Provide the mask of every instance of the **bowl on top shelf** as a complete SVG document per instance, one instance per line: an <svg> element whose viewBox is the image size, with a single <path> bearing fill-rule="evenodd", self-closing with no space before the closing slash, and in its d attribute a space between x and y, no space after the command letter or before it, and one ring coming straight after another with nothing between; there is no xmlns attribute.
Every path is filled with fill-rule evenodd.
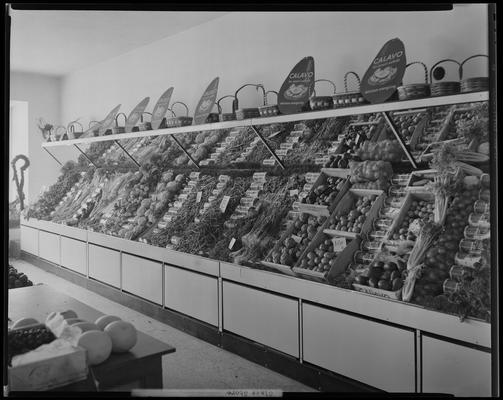
<svg viewBox="0 0 503 400"><path fill-rule="evenodd" d="M276 99L278 96L278 92L271 90L265 92L264 97L264 104L258 108L261 117L268 117L278 115L280 114L279 108L277 104L273 104L271 105L267 104L267 94L272 93L276 94Z"/></svg>
<svg viewBox="0 0 503 400"><path fill-rule="evenodd" d="M488 55L479 54L475 55L469 57L463 61L460 65L459 70L459 74L461 82L461 93L467 93L481 91L487 91L489 88L489 77L479 77L467 78L463 79L463 65L468 61L480 57L484 57L488 58Z"/></svg>
<svg viewBox="0 0 503 400"><path fill-rule="evenodd" d="M112 130L112 134L120 134L125 133L125 125L127 117L123 112L121 112L117 114L115 118L115 125L111 128ZM119 126L118 118L122 115L124 119L124 126Z"/></svg>
<svg viewBox="0 0 503 400"><path fill-rule="evenodd" d="M193 118L188 116L188 112L189 112L188 108L185 103L181 102L174 102L168 110L173 114L173 118L167 118L166 120L166 124L167 128L186 126L191 125L192 123ZM183 116L177 117L173 110L174 105L177 105L175 104L180 104L184 106L186 110L186 116Z"/></svg>
<svg viewBox="0 0 503 400"><path fill-rule="evenodd" d="M434 64L430 70L430 88L431 96L434 97L442 96L453 95L460 93L461 86L459 81L444 81L440 82L445 76L445 69L439 65L446 62L449 62L457 64L459 69L461 65L458 61L451 59L444 59ZM433 82L434 78L437 82Z"/></svg>
<svg viewBox="0 0 503 400"><path fill-rule="evenodd" d="M333 104L334 108L339 108L358 105L365 104L367 103L360 91L360 79L357 73L352 71L350 71L345 74L344 79L344 83L345 93L335 93L333 96ZM358 89L353 91L348 91L347 79L349 75L354 76L358 84Z"/></svg>
<svg viewBox="0 0 503 400"><path fill-rule="evenodd" d="M419 61L413 61L415 62L408 63L405 68L407 68L412 65L421 65L424 70L425 83L417 83L404 85L397 87L398 97L400 101L424 98L430 96L430 86L428 82L428 71L427 66L423 63Z"/></svg>
<svg viewBox="0 0 503 400"><path fill-rule="evenodd" d="M309 106L312 111L332 109L334 105L333 95L334 95L336 94L336 87L335 83L327 79L319 79L314 81L313 88L311 96L309 100ZM315 89L316 82L327 82L331 84L333 88L333 94L329 96L317 96Z"/></svg>
<svg viewBox="0 0 503 400"><path fill-rule="evenodd" d="M233 102L233 111L235 111L236 119L238 120L242 120L250 118L255 118L260 116L259 109L258 107L239 108L239 103L237 95L242 89L248 86L254 86L257 90L261 89L263 91L263 95L265 95L265 90L262 84L245 84L236 91L234 96L235 98Z"/></svg>
<svg viewBox="0 0 503 400"><path fill-rule="evenodd" d="M226 95L217 100L216 104L219 111L219 121L223 122L226 121L236 120L236 116L235 111L233 108L231 113L223 113L220 105L220 101L226 98L231 98L235 101L235 96L231 95ZM234 102L233 100L233 104L234 106Z"/></svg>

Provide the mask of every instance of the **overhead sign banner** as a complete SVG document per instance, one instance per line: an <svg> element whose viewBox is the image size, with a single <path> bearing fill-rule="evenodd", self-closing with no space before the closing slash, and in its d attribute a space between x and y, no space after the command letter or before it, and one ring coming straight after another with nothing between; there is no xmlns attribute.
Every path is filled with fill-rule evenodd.
<svg viewBox="0 0 503 400"><path fill-rule="evenodd" d="M305 111L308 104L310 95L314 87L315 76L314 65L314 58L310 56L304 58L298 63L295 66L288 75L283 84L278 94L278 105L279 109L282 114L291 114Z"/></svg>
<svg viewBox="0 0 503 400"><path fill-rule="evenodd" d="M163 93L155 105L152 113L151 124L153 130L157 130L160 126L168 108L174 88L171 87Z"/></svg>
<svg viewBox="0 0 503 400"><path fill-rule="evenodd" d="M146 97L132 110L127 119L125 125L125 132L127 133L132 131L132 128L136 125L145 109L150 99L149 97Z"/></svg>
<svg viewBox="0 0 503 400"><path fill-rule="evenodd" d="M388 41L382 48L372 62L361 82L360 89L363 96L366 100L372 103L382 103L389 99L396 91L397 87L401 85L406 66L406 60L404 44L400 39L396 38Z"/></svg>
<svg viewBox="0 0 503 400"><path fill-rule="evenodd" d="M193 125L204 124L212 110L216 100L218 90L219 78L220 77L216 77L209 85L206 89L201 98L195 110Z"/></svg>

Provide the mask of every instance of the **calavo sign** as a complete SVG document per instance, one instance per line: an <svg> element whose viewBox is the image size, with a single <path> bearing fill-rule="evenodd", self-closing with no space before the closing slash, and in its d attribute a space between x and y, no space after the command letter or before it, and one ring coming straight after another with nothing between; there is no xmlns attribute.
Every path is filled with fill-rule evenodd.
<svg viewBox="0 0 503 400"><path fill-rule="evenodd" d="M282 114L288 114L297 113L305 110L309 102L309 97L314 84L315 77L314 64L314 58L309 56L304 58L299 62L295 66L288 75L283 84L278 94L278 105L279 109Z"/></svg>
<svg viewBox="0 0 503 400"><path fill-rule="evenodd" d="M219 79L217 76L208 86L200 99L195 111L193 123L194 125L201 124L205 123L208 117L212 110L216 100L218 89Z"/></svg>
<svg viewBox="0 0 503 400"><path fill-rule="evenodd" d="M397 87L401 85L403 76L405 71L406 63L405 51L404 46L400 39L396 38L387 42L375 57L363 78L360 87L363 97L371 103L380 103L389 99L395 92Z"/></svg>

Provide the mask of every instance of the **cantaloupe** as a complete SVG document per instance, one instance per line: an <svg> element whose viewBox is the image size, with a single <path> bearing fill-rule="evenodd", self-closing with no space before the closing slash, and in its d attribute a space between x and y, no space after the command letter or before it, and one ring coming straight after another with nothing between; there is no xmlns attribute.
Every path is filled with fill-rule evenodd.
<svg viewBox="0 0 503 400"><path fill-rule="evenodd" d="M119 317L111 315L104 315L96 319L95 323L98 327L100 330L104 330L107 325L115 321L119 321L121 320Z"/></svg>
<svg viewBox="0 0 503 400"><path fill-rule="evenodd" d="M80 335L77 341L77 345L87 350L87 362L90 366L99 364L107 360L111 353L112 349L112 340L108 334L99 330L89 330Z"/></svg>
<svg viewBox="0 0 503 400"><path fill-rule="evenodd" d="M130 350L136 344L137 340L137 333L135 327L131 323L124 321L115 321L105 326L104 332L108 334L112 341L112 352L119 353L126 352Z"/></svg>

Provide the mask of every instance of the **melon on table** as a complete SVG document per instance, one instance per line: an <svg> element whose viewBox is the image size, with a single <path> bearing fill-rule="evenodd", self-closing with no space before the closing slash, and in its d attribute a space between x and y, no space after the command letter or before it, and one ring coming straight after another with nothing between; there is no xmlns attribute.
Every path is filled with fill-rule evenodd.
<svg viewBox="0 0 503 400"><path fill-rule="evenodd" d="M91 330L81 334L77 341L77 345L87 350L87 361L88 365L96 365L101 363L108 359L111 353L112 349L112 341L109 335L103 331L95 330Z"/></svg>
<svg viewBox="0 0 503 400"><path fill-rule="evenodd" d="M105 327L104 332L108 334L112 341L112 352L119 353L126 352L130 350L136 344L137 340L137 332L135 327L131 323L124 321L115 321L110 323Z"/></svg>
<svg viewBox="0 0 503 400"><path fill-rule="evenodd" d="M95 323L99 328L100 330L104 330L107 325L112 322L122 320L118 317L113 315L104 315L96 319Z"/></svg>

